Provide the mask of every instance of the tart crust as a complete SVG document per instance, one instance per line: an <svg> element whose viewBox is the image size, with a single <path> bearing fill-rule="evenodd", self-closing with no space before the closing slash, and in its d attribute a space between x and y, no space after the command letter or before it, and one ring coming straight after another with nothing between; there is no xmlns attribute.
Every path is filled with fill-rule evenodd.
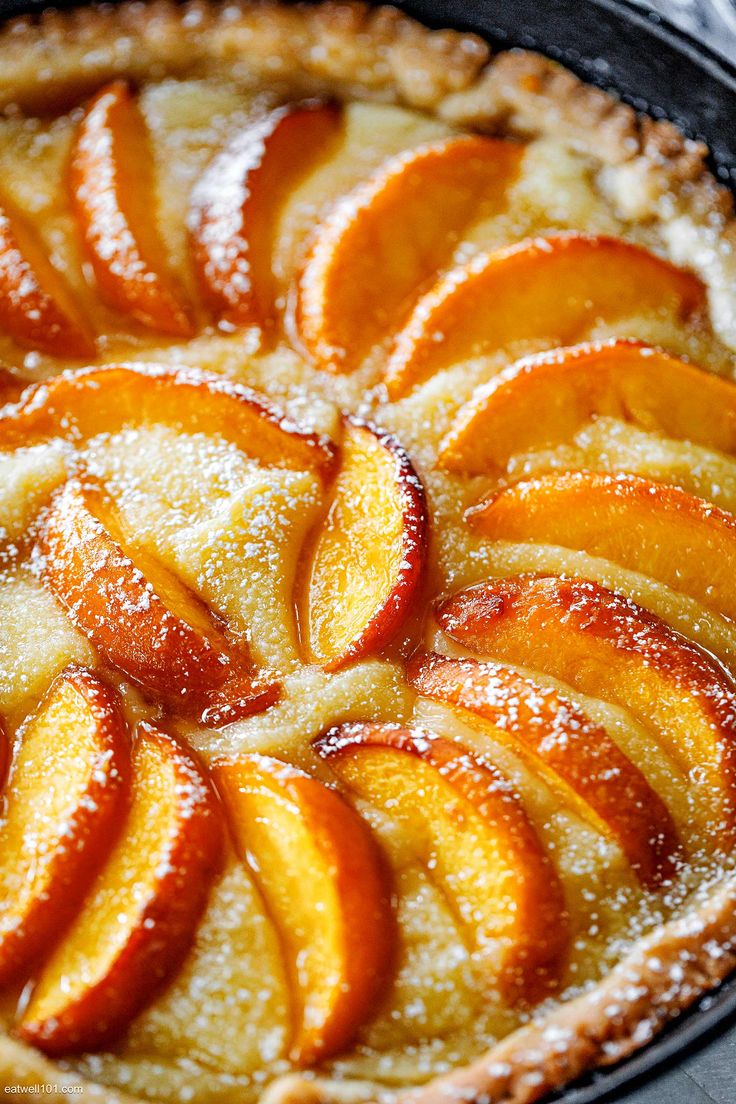
<svg viewBox="0 0 736 1104"><path fill-rule="evenodd" d="M431 31L392 8L329 2L306 6L198 0L179 6L167 0L131 1L112 8L86 8L12 20L0 34L0 109L57 110L71 106L103 82L122 75L140 82L184 74L202 77L224 69L253 85L266 80L279 96L327 95L346 100L357 97L421 109L453 124L488 133L551 138L588 156L596 164L598 183L620 215L630 222L657 222L674 260L696 269L710 290L713 322L725 344L736 349L736 306L725 288L736 286L736 220L732 193L716 181L707 167L707 146L682 135L672 123L643 116L605 92L584 83L560 65L528 50L512 50L494 55L480 37L447 30ZM602 981L580 996L508 1035L473 1063L417 1089L391 1095L403 1104L439 1104L450 1099L502 1104L529 1104L586 1072L619 1061L650 1041L664 1026L720 982L736 967L736 879L699 894L699 903L642 939ZM0 1083L43 1088L45 1096L67 1099L72 1086L82 1086L87 1100L122 1104L135 1098L68 1073L22 1043L0 1037ZM359 1086L292 1075L274 1081L264 1096L270 1104L317 1104L365 1098Z"/></svg>

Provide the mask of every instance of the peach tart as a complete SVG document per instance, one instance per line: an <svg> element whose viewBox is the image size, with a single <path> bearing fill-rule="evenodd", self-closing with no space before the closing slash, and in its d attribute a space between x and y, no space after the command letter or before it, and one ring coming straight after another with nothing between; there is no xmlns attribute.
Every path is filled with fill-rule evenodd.
<svg viewBox="0 0 736 1104"><path fill-rule="evenodd" d="M524 50L494 54L474 35L428 30L389 7L146 1L19 19L0 34L0 1086L60 1096L83 1089L98 1104L452 1104L531 1104L641 1047L736 968L736 224L730 195L707 173L707 150Z"/></svg>

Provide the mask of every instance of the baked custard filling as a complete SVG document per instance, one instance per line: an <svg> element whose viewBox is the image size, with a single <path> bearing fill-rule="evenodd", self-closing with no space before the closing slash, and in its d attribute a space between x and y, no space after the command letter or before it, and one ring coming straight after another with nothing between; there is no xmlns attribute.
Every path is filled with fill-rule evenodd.
<svg viewBox="0 0 736 1104"><path fill-rule="evenodd" d="M465 74L437 108L429 93L385 94L358 63L386 19L417 79L437 42L485 62L480 42L352 9L133 7L11 27L0 40L0 59L46 49L37 87L11 68L0 125L0 694L4 801L0 832L0 1082L102 1085L98 1099L240 1104L262 1097L367 1102L449 1076L447 1092L529 1102L584 1070L631 1050L726 972L736 934L717 910L732 889L736 804L736 417L734 289L728 213L689 208L698 180L658 183L668 155L602 158L565 132L566 104L548 73L557 117L520 56L519 97L539 95L539 127L499 105L482 116L483 73ZM338 79L317 53L287 69L288 35L331 17L343 30L346 76ZM590 996L607 1028L591 1027L584 1058L572 1045L585 1033L564 1015ZM605 1002L606 982L642 949L644 966ZM485 1061L470 1090L451 1082L456 1069ZM61 31L69 51L54 62L50 45ZM215 34L242 30L226 51Z"/></svg>

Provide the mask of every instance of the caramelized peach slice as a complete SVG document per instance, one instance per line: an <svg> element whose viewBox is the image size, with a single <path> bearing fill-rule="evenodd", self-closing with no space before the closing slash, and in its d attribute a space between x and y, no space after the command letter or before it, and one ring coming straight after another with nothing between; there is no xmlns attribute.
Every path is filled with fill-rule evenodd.
<svg viewBox="0 0 736 1104"><path fill-rule="evenodd" d="M552 345L568 344L602 316L607 322L644 312L671 312L680 320L690 320L705 309L705 291L700 279L635 245L617 239L566 233L543 238L530 239L488 254L482 254L449 273L418 302L405 328L399 335L387 368L386 382L392 398L398 398L436 372L475 355L491 353L518 339L546 340Z"/></svg>
<svg viewBox="0 0 736 1104"><path fill-rule="evenodd" d="M30 381L24 379L11 370L0 367L0 410L5 405L17 402L25 389L30 385ZM0 422L2 419L2 415L0 415Z"/></svg>
<svg viewBox="0 0 736 1104"><path fill-rule="evenodd" d="M730 847L736 836L736 685L717 661L631 601L595 583L576 578L519 576L473 586L444 602L438 610L439 624L451 638L476 652L513 663L535 667L586 694L612 702L631 712L684 770L702 797L702 806L712 811L722 847Z"/></svg>
<svg viewBox="0 0 736 1104"><path fill-rule="evenodd" d="M10 761L10 746L4 723L0 722L0 794L2 789L6 782Z"/></svg>
<svg viewBox="0 0 736 1104"><path fill-rule="evenodd" d="M132 759L132 804L117 844L93 884L78 915L43 968L16 1030L21 1038L53 1056L97 1048L114 1040L175 970L187 952L218 865L222 840L220 818L214 795L194 758L171 738L149 724L139 724Z"/></svg>
<svg viewBox="0 0 736 1104"><path fill-rule="evenodd" d="M153 208L153 173L145 124L132 94L124 82L115 81L100 91L90 104L79 126L72 153L70 172L70 186L73 207L100 294L104 301L117 310L130 315L145 326L173 337L190 337L193 332L192 320L181 290L169 271Z"/></svg>
<svg viewBox="0 0 736 1104"><path fill-rule="evenodd" d="M469 939L487 965L490 983L500 985L508 999L534 1001L555 986L563 965L568 942L568 928L562 887L516 792L496 767L479 761L463 746L423 731L387 724L353 723L331 730L313 745L349 791L399 819L402 830L454 906Z"/></svg>
<svg viewBox="0 0 736 1104"><path fill-rule="evenodd" d="M465 709L493 725L494 734L522 749L537 767L542 766L563 791L568 802L590 821L616 839L644 884L651 888L672 875L679 846L676 830L664 802L601 726L592 721L568 699L499 664L432 654L420 654L408 665L408 679L421 695Z"/></svg>
<svg viewBox="0 0 736 1104"><path fill-rule="evenodd" d="M506 466L513 455L555 445L570 440L581 426L595 416L613 417L671 437L729 453L736 453L736 387L734 383L642 343L623 340L583 344L521 359L478 390L462 410L441 447L440 464L447 469L475 476Z"/></svg>
<svg viewBox="0 0 736 1104"><path fill-rule="evenodd" d="M228 809L238 851L250 864L281 934L288 962L294 998L294 1034L291 1058L301 1065L311 1064L345 1048L371 1011L392 964L394 925L389 902L390 894L380 856L368 827L340 795L314 778L280 760L258 754L216 762L215 779Z"/></svg>
<svg viewBox="0 0 736 1104"><path fill-rule="evenodd" d="M219 725L268 707L278 696L278 686L259 680L241 644L227 640L222 626L195 594L151 555L136 547L125 532L123 522L112 503L97 490L70 483L56 496L39 536L44 581L74 623L109 662L147 690L165 698L172 706L199 712L204 723Z"/></svg>
<svg viewBox="0 0 736 1104"><path fill-rule="evenodd" d="M59 436L79 444L101 433L113 434L127 428L163 422L186 433L201 433L223 437L250 457L264 464L299 470L315 470L325 480L331 475L335 460L335 448L328 439L300 428L259 393L216 375L187 368L172 369L141 364L135 366L91 368L68 372L28 388L21 402L0 412L0 448L20 447Z"/></svg>
<svg viewBox="0 0 736 1104"><path fill-rule="evenodd" d="M63 277L52 265L34 232L19 215L13 214L6 208L0 207L0 328L19 344L33 350L64 358L93 359L96 354L94 338L88 324L83 318Z"/></svg>
<svg viewBox="0 0 736 1104"><path fill-rule="evenodd" d="M423 576L426 555L428 520L424 490L407 454L392 436L350 417L345 422L342 465L336 483L333 500L315 546L307 574L301 606L301 619L311 660L332 668L368 653L389 642L404 622Z"/></svg>
<svg viewBox="0 0 736 1104"><path fill-rule="evenodd" d="M700 601L704 606L733 619L736 615L736 594L732 585L736 568L736 516L676 487L667 486L633 475L581 471L540 477L513 485L468 511L467 518L474 530L492 539L527 541L558 545L588 552L654 578ZM687 555L672 554L675 549L687 549Z"/></svg>
<svg viewBox="0 0 736 1104"><path fill-rule="evenodd" d="M56 677L36 713L20 731L5 797L5 811L0 826L0 895L4 904L0 916L0 984L27 976L65 926L113 844L117 823L124 810L128 781L128 740L117 697L98 677L84 668L72 666Z"/></svg>
<svg viewBox="0 0 736 1104"><path fill-rule="evenodd" d="M357 366L370 348L401 323L422 284L448 262L464 228L480 213L502 207L508 187L517 174L524 147L507 141L476 136L453 137L397 155L378 170L374 176L339 203L318 228L299 283L296 326L305 349L321 368L346 372Z"/></svg>
<svg viewBox="0 0 736 1104"><path fill-rule="evenodd" d="M336 105L310 102L278 108L239 132L214 158L194 188L189 218L193 257L203 297L216 319L230 326L272 327L276 322L277 287L270 267L276 218L287 195L327 149L337 134L342 114Z"/></svg>

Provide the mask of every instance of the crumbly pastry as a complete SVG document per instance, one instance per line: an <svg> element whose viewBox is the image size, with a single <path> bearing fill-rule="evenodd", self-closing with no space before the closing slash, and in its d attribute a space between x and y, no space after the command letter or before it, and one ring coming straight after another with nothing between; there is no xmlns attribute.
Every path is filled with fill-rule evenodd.
<svg viewBox="0 0 736 1104"><path fill-rule="evenodd" d="M149 3L47 14L9 24L0 37L0 469L0 704L5 805L0 830L0 1083L112 1101L281 1102L442 1101L530 1102L640 1047L736 966L736 707L733 572L736 561L735 227L731 196L707 172L706 149L525 50L495 55L475 36L425 29L389 7Z"/></svg>

